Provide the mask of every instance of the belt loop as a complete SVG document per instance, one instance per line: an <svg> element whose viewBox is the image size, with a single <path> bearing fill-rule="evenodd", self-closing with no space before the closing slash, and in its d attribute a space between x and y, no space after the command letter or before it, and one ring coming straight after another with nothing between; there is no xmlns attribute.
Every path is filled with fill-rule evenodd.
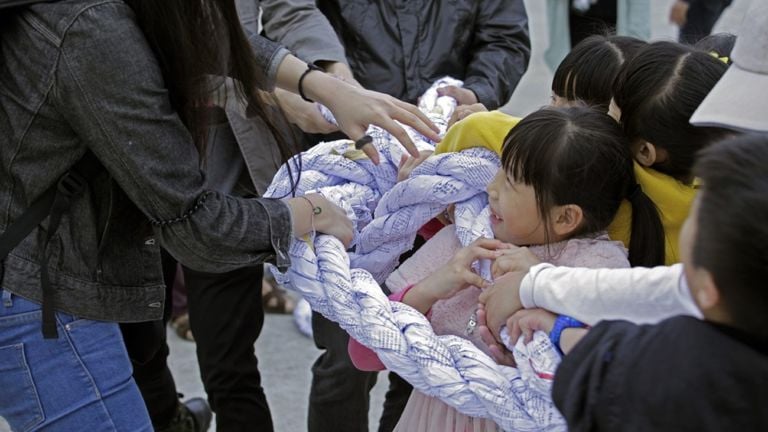
<svg viewBox="0 0 768 432"><path fill-rule="evenodd" d="M13 305L12 293L11 292L6 290L2 290L2 300L4 307L9 308L11 308Z"/></svg>

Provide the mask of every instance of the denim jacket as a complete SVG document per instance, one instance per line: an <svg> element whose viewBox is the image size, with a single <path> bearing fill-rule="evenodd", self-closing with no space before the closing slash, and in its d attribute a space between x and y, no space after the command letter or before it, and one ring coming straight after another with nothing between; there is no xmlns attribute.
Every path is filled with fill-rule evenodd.
<svg viewBox="0 0 768 432"><path fill-rule="evenodd" d="M161 318L164 296L159 257L160 244L183 264L200 271L222 272L259 263L276 254L278 267L287 268L292 222L288 206L279 200L234 198L205 188L198 155L189 133L171 106L161 72L130 8L120 0L73 0L35 5L1 18L0 32L0 231L14 221L50 186L56 182L88 149L95 154L104 169L90 180L87 192L73 204L46 250L54 292L52 300L56 309L92 320L137 321ZM4 259L1 288L36 301L42 300L39 275L40 246L47 220ZM250 39L266 80L260 84L268 90L273 86L277 67L288 51L257 36Z"/></svg>

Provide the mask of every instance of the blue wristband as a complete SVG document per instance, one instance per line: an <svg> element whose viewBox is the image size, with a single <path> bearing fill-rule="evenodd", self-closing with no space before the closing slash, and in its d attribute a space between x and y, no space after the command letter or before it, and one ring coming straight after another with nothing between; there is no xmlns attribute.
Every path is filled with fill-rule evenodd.
<svg viewBox="0 0 768 432"><path fill-rule="evenodd" d="M569 316L562 315L558 315L555 321L552 329L549 334L550 341L560 354L564 354L563 353L560 347L560 341L563 330L570 328L582 328L587 327L585 324Z"/></svg>

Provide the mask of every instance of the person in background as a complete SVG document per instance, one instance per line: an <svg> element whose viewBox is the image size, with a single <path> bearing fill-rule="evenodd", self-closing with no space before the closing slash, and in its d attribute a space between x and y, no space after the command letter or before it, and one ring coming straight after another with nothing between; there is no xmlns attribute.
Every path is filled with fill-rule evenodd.
<svg viewBox="0 0 768 432"><path fill-rule="evenodd" d="M526 69L530 58L530 43L526 10L522 0L461 0L450 2L431 0L388 0L377 2L362 1L318 0L317 4L335 30L346 51L348 61L355 78L364 88L379 91L412 103L436 80L447 75L465 82L462 88L445 87L445 94L455 97L459 104L482 103L490 109L495 109L507 102Z"/></svg>
<svg viewBox="0 0 768 432"><path fill-rule="evenodd" d="M650 0L600 0L594 3L588 0L547 0L547 10L549 41L549 45L544 55L545 61L551 70L555 70L570 50L586 37L597 34L614 34L646 40L650 39Z"/></svg>
<svg viewBox="0 0 768 432"><path fill-rule="evenodd" d="M732 0L676 0L670 10L670 21L679 27L679 35L678 39L682 43L693 45L704 37L709 35L723 12L732 2Z"/></svg>

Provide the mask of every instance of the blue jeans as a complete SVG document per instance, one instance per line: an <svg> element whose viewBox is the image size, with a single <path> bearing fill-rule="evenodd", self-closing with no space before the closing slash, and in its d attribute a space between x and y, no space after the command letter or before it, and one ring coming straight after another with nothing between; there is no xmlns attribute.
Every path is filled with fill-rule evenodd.
<svg viewBox="0 0 768 432"><path fill-rule="evenodd" d="M59 430L64 431L152 431L151 423L140 394L132 378L132 368L117 324L82 319L62 313L56 313L59 339L43 339L41 329L41 306L0 289L0 416L6 419L13 431Z"/></svg>

